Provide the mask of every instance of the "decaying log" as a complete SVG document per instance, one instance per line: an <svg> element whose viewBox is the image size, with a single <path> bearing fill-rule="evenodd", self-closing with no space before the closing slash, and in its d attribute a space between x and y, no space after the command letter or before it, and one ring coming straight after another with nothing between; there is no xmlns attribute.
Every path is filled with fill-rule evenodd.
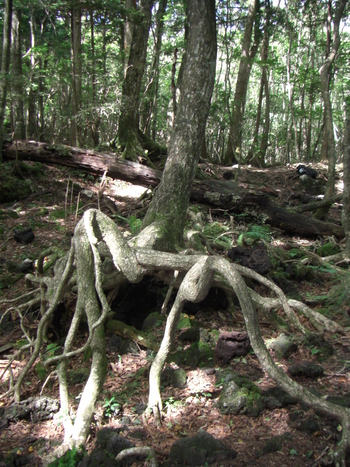
<svg viewBox="0 0 350 467"><path fill-rule="evenodd" d="M207 181L195 181L192 188L191 199L196 202L213 206L238 214L252 210L265 215L267 223L286 232L303 236L334 236L338 238L344 238L344 231L342 227L328 222L324 222L280 207L271 201L267 194L256 190L243 188L233 181L205 180ZM98 175L106 174L112 178L126 181L146 187L156 187L161 179L161 172L140 164L125 160L116 156L63 145L54 145L47 143L41 143L33 141L17 141L4 144L4 156L10 159L15 159L17 151L19 160L28 160L55 165L62 165L82 170Z"/></svg>

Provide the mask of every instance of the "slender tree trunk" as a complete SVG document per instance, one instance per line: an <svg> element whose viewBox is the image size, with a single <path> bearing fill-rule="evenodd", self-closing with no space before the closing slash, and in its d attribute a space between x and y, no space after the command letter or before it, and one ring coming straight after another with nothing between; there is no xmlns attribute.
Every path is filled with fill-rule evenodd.
<svg viewBox="0 0 350 467"><path fill-rule="evenodd" d="M164 27L164 17L167 5L167 0L160 0L156 16L155 48L154 56L148 85L146 91L142 107L143 107L143 112L142 110L143 118L142 131L150 137L152 128L152 136L155 140L156 128L157 98L158 94L159 76L159 68L162 38Z"/></svg>
<svg viewBox="0 0 350 467"><path fill-rule="evenodd" d="M242 129L248 85L251 71L252 63L258 48L259 35L255 33L255 38L253 46L251 48L251 41L254 21L257 21L257 15L259 8L259 0L249 0L249 5L244 34L240 64L237 79L231 120L227 147L224 162L227 164L237 163L237 160L241 160ZM256 23L256 31L259 30Z"/></svg>
<svg viewBox="0 0 350 467"><path fill-rule="evenodd" d="M314 97L315 87L312 81L308 91L309 92L308 97L308 114L306 128L306 161L311 161L311 152L312 130L312 124L313 114L312 109L313 111ZM314 69L315 52L313 48L311 51L311 65L310 67L313 72ZM310 35L310 43L311 41L311 33Z"/></svg>
<svg viewBox="0 0 350 467"><path fill-rule="evenodd" d="M91 42L91 50L92 60L91 65L92 69L91 73L92 87L92 94L91 127L91 134L94 147L97 147L99 144L99 127L101 118L100 117L100 113L97 108L96 95L96 67L95 48L94 25L94 12L92 9L90 12L90 20Z"/></svg>
<svg viewBox="0 0 350 467"><path fill-rule="evenodd" d="M328 178L326 187L325 200L330 198L334 195L335 179L336 151L335 146L333 123L331 99L329 89L329 75L339 49L340 43L340 35L339 28L341 17L342 17L347 0L341 0L335 13L333 24L333 42L329 54L320 70L321 90L322 97L324 104L324 110L325 136L327 144L328 172ZM320 218L324 217L328 213L329 207L325 207L317 211L315 217Z"/></svg>
<svg viewBox="0 0 350 467"><path fill-rule="evenodd" d="M38 134L37 124L36 103L36 93L34 89L35 81L35 58L33 50L34 50L36 44L35 41L35 20L34 15L32 13L29 21L30 29L30 45L31 49L30 62L30 87L28 99L28 105L27 132L27 139L36 139Z"/></svg>
<svg viewBox="0 0 350 467"><path fill-rule="evenodd" d="M344 145L343 168L343 180L344 184L343 199L342 222L343 227L345 232L346 240L346 246L344 252L344 257L350 262L350 101L349 96L345 103L345 113L346 117L345 124L345 138Z"/></svg>
<svg viewBox="0 0 350 467"><path fill-rule="evenodd" d="M289 47L287 57L287 75L288 97L289 105L291 120L291 125L288 124L288 141L291 141L291 128L295 129L294 130L294 138L295 152L296 160L299 161L300 159L300 155L298 151L298 146L297 141L298 141L296 121L294 111L293 101L294 95L294 82L292 85L291 78L291 60L292 36L292 32L288 27L290 37L289 40Z"/></svg>
<svg viewBox="0 0 350 467"><path fill-rule="evenodd" d="M259 95L258 106L255 129L253 142L248 154L247 161L260 166L264 166L265 162L265 157L267 149L269 128L269 112L270 114L269 96L268 75L266 62L268 57L269 40L270 32L269 30L270 26L270 5L269 0L265 0L265 7L266 21L265 23L264 34L261 52L261 60L263 64ZM261 122L262 104L264 91L265 93L265 122L263 134L259 146L259 130Z"/></svg>
<svg viewBox="0 0 350 467"><path fill-rule="evenodd" d="M39 78L38 82L39 102L39 140L40 142L44 141L45 126L44 115L44 97L43 99L44 91L44 87L43 80L42 76L44 75L43 63L41 58L40 56L38 60L39 66Z"/></svg>
<svg viewBox="0 0 350 467"><path fill-rule="evenodd" d="M123 35L124 47L124 78L126 77L127 71L129 64L129 58L131 47L134 28L134 23L131 17L132 16L131 11L137 9L136 0L125 0L126 18L124 25Z"/></svg>
<svg viewBox="0 0 350 467"><path fill-rule="evenodd" d="M265 117L264 128L263 133L261 139L259 155L260 166L262 167L265 165L265 161L268 145L269 138L270 120L270 103L269 82L268 73L266 67L263 71L263 80L265 96Z"/></svg>
<svg viewBox="0 0 350 467"><path fill-rule="evenodd" d="M138 22L134 24L133 36L130 50L129 59L126 75L123 84L121 110L118 129L118 142L123 152L123 158L137 161L138 154L144 154L138 138L139 120L139 111L140 93L146 60L148 36L151 22L151 16L153 0L142 0L140 7L140 14L142 18L138 18Z"/></svg>
<svg viewBox="0 0 350 467"><path fill-rule="evenodd" d="M1 63L0 90L0 163L4 162L3 161L2 149L3 145L4 133L3 125L6 107L7 84L10 60L11 31L12 13L12 0L5 0L5 6L3 32L2 56Z"/></svg>
<svg viewBox="0 0 350 467"><path fill-rule="evenodd" d="M79 3L73 5L71 12L71 30L72 52L72 88L73 92L72 107L72 116L71 135L72 145L80 147L82 144L82 137L80 120L80 116L82 92L82 64L81 55L82 51L81 44L81 8Z"/></svg>
<svg viewBox="0 0 350 467"><path fill-rule="evenodd" d="M151 243L155 249L174 250L174 248L183 245L183 232L192 184L195 174L204 139L206 121L208 116L215 77L216 55L216 37L215 0L188 0L188 14L189 34L186 55L186 64L183 69L183 75L180 88L180 98L176 115L174 128L169 143L169 153L160 184L143 222L142 242Z"/></svg>
<svg viewBox="0 0 350 467"><path fill-rule="evenodd" d="M25 139L25 132L23 98L23 82L22 65L21 42L20 28L21 12L22 11L14 9L12 17L12 85L13 97L14 119L14 133L16 139Z"/></svg>

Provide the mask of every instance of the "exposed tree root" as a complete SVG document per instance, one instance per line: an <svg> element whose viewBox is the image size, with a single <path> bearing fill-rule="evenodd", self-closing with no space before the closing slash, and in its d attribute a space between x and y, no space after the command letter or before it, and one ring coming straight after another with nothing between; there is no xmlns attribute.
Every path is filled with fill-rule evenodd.
<svg viewBox="0 0 350 467"><path fill-rule="evenodd" d="M96 401L103 385L107 368L104 327L110 312L106 291L123 282L139 282L146 273L161 277L174 288L178 288L176 298L168 317L163 340L151 367L148 408L160 422L162 403L160 388L160 375L174 340L177 321L186 301L198 302L204 299L212 285L221 287L229 294L235 293L239 301L252 347L263 368L276 383L297 399L329 416L337 419L342 426L342 439L333 456L337 466L345 467L345 457L350 441L350 409L340 407L314 395L288 377L273 361L261 337L257 313L253 303L267 310L276 307L282 307L293 326L303 334L307 333L294 310L299 311L307 316L318 331L343 332L338 325L296 300L287 300L282 290L269 280L247 268L231 263L219 256L187 255L165 253L144 248L131 248L112 221L98 210L88 210L78 224L68 256L57 260L54 277L27 275L27 283L41 286L36 291L40 299L42 316L38 326L36 339L31 341L28 335L27 349L31 349L31 354L26 365L6 394L13 393L16 400L20 399L20 389L26 375L34 363L39 357L47 325L57 305L65 293L76 283L78 293L75 312L67 335L62 354L45 361L46 365L59 362L59 380L61 407L60 413L65 430L65 446L78 446L84 443L88 435ZM82 395L74 422L70 416L67 376L68 358L84 351L87 347L91 347L92 359L90 374ZM275 298L263 298L247 287L242 276L250 277L264 285L275 294ZM86 313L90 336L80 349L75 348L74 343L80 320ZM156 460L149 448L144 448L144 453L150 457L151 465L157 465ZM38 300L29 295L30 301ZM21 317L21 309L17 311Z"/></svg>
<svg viewBox="0 0 350 467"><path fill-rule="evenodd" d="M146 446L142 447L135 447L123 450L116 456L116 460L117 462L121 462L128 457L133 456L138 456L147 457L149 467L158 467L158 465L155 452L153 448Z"/></svg>

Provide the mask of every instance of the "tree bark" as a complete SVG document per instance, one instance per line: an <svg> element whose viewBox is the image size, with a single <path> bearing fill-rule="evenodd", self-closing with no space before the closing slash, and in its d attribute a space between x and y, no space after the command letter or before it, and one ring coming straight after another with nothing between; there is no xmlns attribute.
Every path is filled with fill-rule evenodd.
<svg viewBox="0 0 350 467"><path fill-rule="evenodd" d="M91 127L91 135L94 147L97 147L99 144L99 127L101 119L99 110L97 109L96 86L96 69L95 46L94 21L94 11L92 8L90 11L91 49L92 61L91 65L92 69L91 70L92 97Z"/></svg>
<svg viewBox="0 0 350 467"><path fill-rule="evenodd" d="M162 38L164 27L164 17L167 5L167 0L161 0L159 3L156 18L156 29L155 34L154 55L148 84L146 88L144 99L142 105L142 132L155 140L156 136L156 130L157 102L159 79L159 68Z"/></svg>
<svg viewBox="0 0 350 467"><path fill-rule="evenodd" d="M29 22L30 28L30 46L31 50L30 59L30 76L29 74L30 87L28 99L28 110L27 129L26 133L27 135L27 139L36 139L38 135L36 107L35 77L35 69L36 65L35 62L34 49L36 44L35 27L35 21L34 12L32 11Z"/></svg>
<svg viewBox="0 0 350 467"><path fill-rule="evenodd" d="M261 60L263 64L259 95L258 108L257 113L255 130L253 142L247 158L247 163L251 162L255 165L262 167L265 165L265 159L268 143L269 127L270 115L269 94L268 75L268 71L266 63L268 56L270 30L270 4L269 0L265 0L265 12L266 18L265 23L264 34L261 52ZM265 94L265 123L263 133L259 145L259 128L261 123L262 103L264 92Z"/></svg>
<svg viewBox="0 0 350 467"><path fill-rule="evenodd" d="M327 180L325 197L326 199L332 197L334 193L335 181L335 176L336 154L333 125L332 108L328 83L329 81L329 75L332 65L334 62L340 46L340 34L339 29L340 23L345 7L347 0L341 0L335 13L333 24L333 43L329 54L320 70L321 90L322 98L324 102L324 114L325 130L324 137L326 138L327 146L328 170L328 180ZM328 208L324 208L319 210L315 215L319 218L323 218L328 212Z"/></svg>
<svg viewBox="0 0 350 467"><path fill-rule="evenodd" d="M193 182L201 151L215 77L216 57L216 35L215 4L214 0L207 1L201 0L196 2L192 0L188 2L188 14L189 34L186 55L186 63L180 89L180 99L175 119L174 127L169 144L168 156L160 184L145 217L143 225L146 236L155 226L159 234L152 237L153 245L156 249L172 250L183 244L183 230Z"/></svg>
<svg viewBox="0 0 350 467"><path fill-rule="evenodd" d="M81 109L82 89L82 65L81 26L81 6L74 4L71 13L71 30L72 52L72 89L73 91L72 108L71 141L73 146L82 146L82 137L80 119L81 118L79 114Z"/></svg>
<svg viewBox="0 0 350 467"><path fill-rule="evenodd" d="M21 42L20 27L21 11L16 9L13 11L12 22L12 82L13 100L14 122L14 126L13 130L16 139L25 139L25 129L23 109L23 82L22 65Z"/></svg>
<svg viewBox="0 0 350 467"><path fill-rule="evenodd" d="M5 7L3 27L3 36L2 53L1 66L0 89L0 163L4 162L2 152L3 146L4 134L3 125L6 107L7 85L10 60L11 31L12 13L12 0L5 0Z"/></svg>
<svg viewBox="0 0 350 467"><path fill-rule="evenodd" d="M148 37L150 28L153 0L142 0L140 6L140 13L143 18L135 20L129 56L128 64L122 90L121 114L119 119L117 140L118 138L118 144L123 152L123 158L136 161L138 156L144 153L138 138L139 122L139 112L140 92L146 61Z"/></svg>
<svg viewBox="0 0 350 467"><path fill-rule="evenodd" d="M125 0L126 17L124 23L123 37L124 55L124 79L126 76L129 62L129 58L133 36L134 24L131 18L133 14L130 12L134 9L135 11L137 7L136 0Z"/></svg>
<svg viewBox="0 0 350 467"><path fill-rule="evenodd" d="M346 124L345 131L344 151L343 162L343 180L344 184L343 199L342 224L344 228L346 240L346 246L344 252L344 258L348 261L350 261L350 101L349 96L345 103L345 113L346 117L345 126Z"/></svg>
<svg viewBox="0 0 350 467"><path fill-rule="evenodd" d="M246 98L251 70L253 60L256 54L258 48L259 34L255 34L255 40L251 48L250 47L254 21L257 21L257 13L259 9L259 0L249 0L249 7L244 34L240 64L237 79L231 120L227 148L224 160L225 164L233 164L241 160L242 131L242 127L245 108ZM258 31L258 26L255 30Z"/></svg>

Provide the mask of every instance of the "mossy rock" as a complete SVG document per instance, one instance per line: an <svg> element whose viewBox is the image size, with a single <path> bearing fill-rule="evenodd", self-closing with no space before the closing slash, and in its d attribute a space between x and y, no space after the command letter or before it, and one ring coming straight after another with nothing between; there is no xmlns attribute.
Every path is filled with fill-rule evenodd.
<svg viewBox="0 0 350 467"><path fill-rule="evenodd" d="M260 389L251 381L247 378L243 376L234 374L230 370L226 371L218 372L216 377L218 385L221 381L223 384L223 389L220 395L217 405L221 413L234 415L245 414L248 416L255 417L259 415L265 407L264 395Z"/></svg>
<svg viewBox="0 0 350 467"><path fill-rule="evenodd" d="M201 466L215 464L216 465L220 465L228 460L232 461L237 455L235 451L227 448L222 444L220 440L216 440L212 435L204 431L200 431L193 437L181 438L175 441L170 449L169 458L170 460L168 465L179 467L186 465L189 466Z"/></svg>
<svg viewBox="0 0 350 467"><path fill-rule="evenodd" d="M166 319L167 318L163 315L157 312L151 312L143 322L141 330L143 331L147 331L152 330L156 327L158 327L165 323Z"/></svg>
<svg viewBox="0 0 350 467"><path fill-rule="evenodd" d="M321 336L314 335L310 335L303 340L303 344L311 349L311 353L321 362L327 359L334 354L334 349L332 345L328 342Z"/></svg>
<svg viewBox="0 0 350 467"><path fill-rule="evenodd" d="M285 271L285 277L291 279L298 281L301 281L306 280L311 281L315 279L316 275L315 271L312 267L301 264L297 264L291 263L293 264L288 264Z"/></svg>
<svg viewBox="0 0 350 467"><path fill-rule="evenodd" d="M0 178L0 203L5 203L14 201L25 198L25 197L29 196L32 192L31 188L28 182L24 180L17 178L9 174L5 174L7 175Z"/></svg>
<svg viewBox="0 0 350 467"><path fill-rule="evenodd" d="M8 274L6 275L2 275L0 279L0 289L4 289L9 287L16 283L16 282L22 278L23 278L24 274L18 274L14 275Z"/></svg>
<svg viewBox="0 0 350 467"><path fill-rule="evenodd" d="M267 348L272 349L275 351L278 358L288 358L291 354L297 350L297 344L290 339L289 337L282 333L276 338L269 340L271 341L267 343Z"/></svg>
<svg viewBox="0 0 350 467"><path fill-rule="evenodd" d="M317 249L316 252L319 256L324 257L331 256L336 254L340 251L338 246L334 244L330 243L326 243Z"/></svg>
<svg viewBox="0 0 350 467"><path fill-rule="evenodd" d="M287 440L292 438L290 433L285 433L282 435L275 436L268 440L266 442L262 449L258 454L258 457L271 453L281 451L283 444L283 442Z"/></svg>
<svg viewBox="0 0 350 467"><path fill-rule="evenodd" d="M74 446L72 450L70 449L62 456L49 464L48 463L48 467L63 467L68 466L66 467L78 465L79 463L84 457L85 452L79 449L78 451Z"/></svg>
<svg viewBox="0 0 350 467"><path fill-rule="evenodd" d="M161 383L164 387L171 386L175 388L183 389L186 387L187 381L187 375L185 371L186 370L180 369L167 368L162 372L161 377Z"/></svg>
<svg viewBox="0 0 350 467"><path fill-rule="evenodd" d="M176 353L170 355L168 359L169 362L174 362L180 366L190 366L191 368L204 367L213 365L214 359L214 352L211 346L208 343L194 342L188 349L184 350L177 350Z"/></svg>
<svg viewBox="0 0 350 467"><path fill-rule="evenodd" d="M177 329L179 330L192 327L193 323L193 319L192 321L186 314L182 313L181 314L177 325Z"/></svg>
<svg viewBox="0 0 350 467"><path fill-rule="evenodd" d="M215 329L210 330L204 328L200 328L200 342L204 344L208 344L213 348L215 348L217 344L218 340L220 336L220 331Z"/></svg>

